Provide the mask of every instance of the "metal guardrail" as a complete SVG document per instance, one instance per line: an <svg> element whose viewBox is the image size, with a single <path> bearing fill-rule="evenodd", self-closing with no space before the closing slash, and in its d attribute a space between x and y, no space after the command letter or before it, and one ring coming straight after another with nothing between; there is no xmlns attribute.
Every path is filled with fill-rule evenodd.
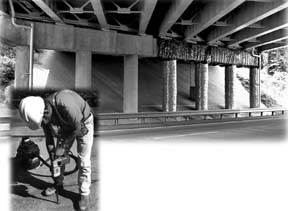
<svg viewBox="0 0 288 211"><path fill-rule="evenodd" d="M95 134L98 133L98 128L101 132L101 130L108 130L116 128L127 128L152 127L162 125L162 126L175 124L179 125L184 124L191 124L199 122L208 121L214 121L220 119L220 121L229 121L233 118L238 119L244 119L245 117L249 119L255 118L255 116L259 117L263 116L271 116L282 115L287 114L288 109L284 108L270 108L268 109L256 109L230 110L226 109L216 110L200 111L200 110L172 112L151 112L129 113L102 113L95 116L98 119L99 127L95 128ZM27 128L23 122L15 116L13 117L0 118L0 122L4 123L5 130L0 132L0 136L6 136L19 137L27 135L40 137L44 136L43 131L39 130L33 131ZM13 123L9 129L7 123ZM97 109L93 112L97 113Z"/></svg>
<svg viewBox="0 0 288 211"><path fill-rule="evenodd" d="M214 110L210 110L202 111L204 110L191 111L169 112L152 112L130 113L106 113L98 114L98 119L101 123L106 120L114 120L114 124L119 126L119 120L141 120L141 123L148 123L144 121L147 119L163 119L163 122L167 122L169 118L174 118L180 117L185 119L183 121L192 119L197 116L203 117L203 120L206 120L208 116L213 116L213 119L217 119L217 114L219 119L223 119L225 115L234 115L234 118L241 118L239 114L246 114L250 118L252 118L253 114L257 114L260 116L264 116L264 113L273 116L280 113L282 116L286 113L288 109L284 108L270 108L260 109L255 109L228 109ZM104 124L99 123L102 125Z"/></svg>

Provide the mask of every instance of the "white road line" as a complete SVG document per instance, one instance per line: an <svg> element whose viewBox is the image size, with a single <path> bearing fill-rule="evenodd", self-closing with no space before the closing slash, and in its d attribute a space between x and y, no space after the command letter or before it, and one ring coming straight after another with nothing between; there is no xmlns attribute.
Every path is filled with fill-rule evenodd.
<svg viewBox="0 0 288 211"><path fill-rule="evenodd" d="M217 133L220 131L211 131L209 132L205 132L195 133L187 134L177 135L163 136L151 138L154 140L164 139L169 138L175 138L188 136L203 135Z"/></svg>

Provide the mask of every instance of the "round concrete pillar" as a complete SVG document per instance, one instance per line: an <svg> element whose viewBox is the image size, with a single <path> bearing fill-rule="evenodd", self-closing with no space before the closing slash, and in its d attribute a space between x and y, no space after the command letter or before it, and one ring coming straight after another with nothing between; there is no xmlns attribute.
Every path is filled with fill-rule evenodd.
<svg viewBox="0 0 288 211"><path fill-rule="evenodd" d="M260 73L260 69L255 67L251 67L250 70L250 108L259 108L260 106Z"/></svg>
<svg viewBox="0 0 288 211"><path fill-rule="evenodd" d="M208 72L209 68L208 64L197 63L195 66L195 76L196 94L196 109L199 110L208 110Z"/></svg>
<svg viewBox="0 0 288 211"><path fill-rule="evenodd" d="M235 100L235 88L236 66L234 65L228 65L230 66L225 66L225 108L228 109L232 109L234 108Z"/></svg>
<svg viewBox="0 0 288 211"><path fill-rule="evenodd" d="M175 60L172 60L168 61L164 61L163 64L163 110L167 112L170 111L176 111L177 107L177 61Z"/></svg>

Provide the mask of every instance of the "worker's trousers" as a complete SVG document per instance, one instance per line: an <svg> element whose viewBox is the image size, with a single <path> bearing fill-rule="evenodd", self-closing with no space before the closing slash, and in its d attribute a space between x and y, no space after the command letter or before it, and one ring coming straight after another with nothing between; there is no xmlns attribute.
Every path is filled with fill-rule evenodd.
<svg viewBox="0 0 288 211"><path fill-rule="evenodd" d="M89 117L86 119L84 123L87 129L88 129L88 133L82 137L78 137L76 138L77 144L78 162L79 170L78 175L78 179L79 193L82 195L89 195L90 193L91 177L91 154L93 145L94 133L94 129L93 114L91 113ZM63 184L65 168L65 164L61 168L61 176L54 178L55 184L59 186L62 186ZM73 141L69 147L70 148L72 147Z"/></svg>
<svg viewBox="0 0 288 211"><path fill-rule="evenodd" d="M89 195L90 193L91 177L91 153L93 145L94 133L94 128L93 115L91 112L91 114L88 118L84 123L88 130L88 133L82 137L78 137L76 138L77 142L77 150L79 161L78 184L79 188L79 193L82 195Z"/></svg>

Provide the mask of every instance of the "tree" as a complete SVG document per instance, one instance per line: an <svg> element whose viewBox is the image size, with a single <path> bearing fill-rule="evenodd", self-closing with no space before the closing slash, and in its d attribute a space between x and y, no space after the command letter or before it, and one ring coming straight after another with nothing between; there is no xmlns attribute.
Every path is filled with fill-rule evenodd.
<svg viewBox="0 0 288 211"><path fill-rule="evenodd" d="M0 47L0 53L1 51L0 58L0 85L2 89L9 85L12 80L14 80L15 76L14 74L15 72L15 61L16 53L14 49L9 47Z"/></svg>
<svg viewBox="0 0 288 211"><path fill-rule="evenodd" d="M267 67L268 74L273 75L276 73L274 72L288 72L288 48L280 48L282 49L273 50L268 52L268 69Z"/></svg>

